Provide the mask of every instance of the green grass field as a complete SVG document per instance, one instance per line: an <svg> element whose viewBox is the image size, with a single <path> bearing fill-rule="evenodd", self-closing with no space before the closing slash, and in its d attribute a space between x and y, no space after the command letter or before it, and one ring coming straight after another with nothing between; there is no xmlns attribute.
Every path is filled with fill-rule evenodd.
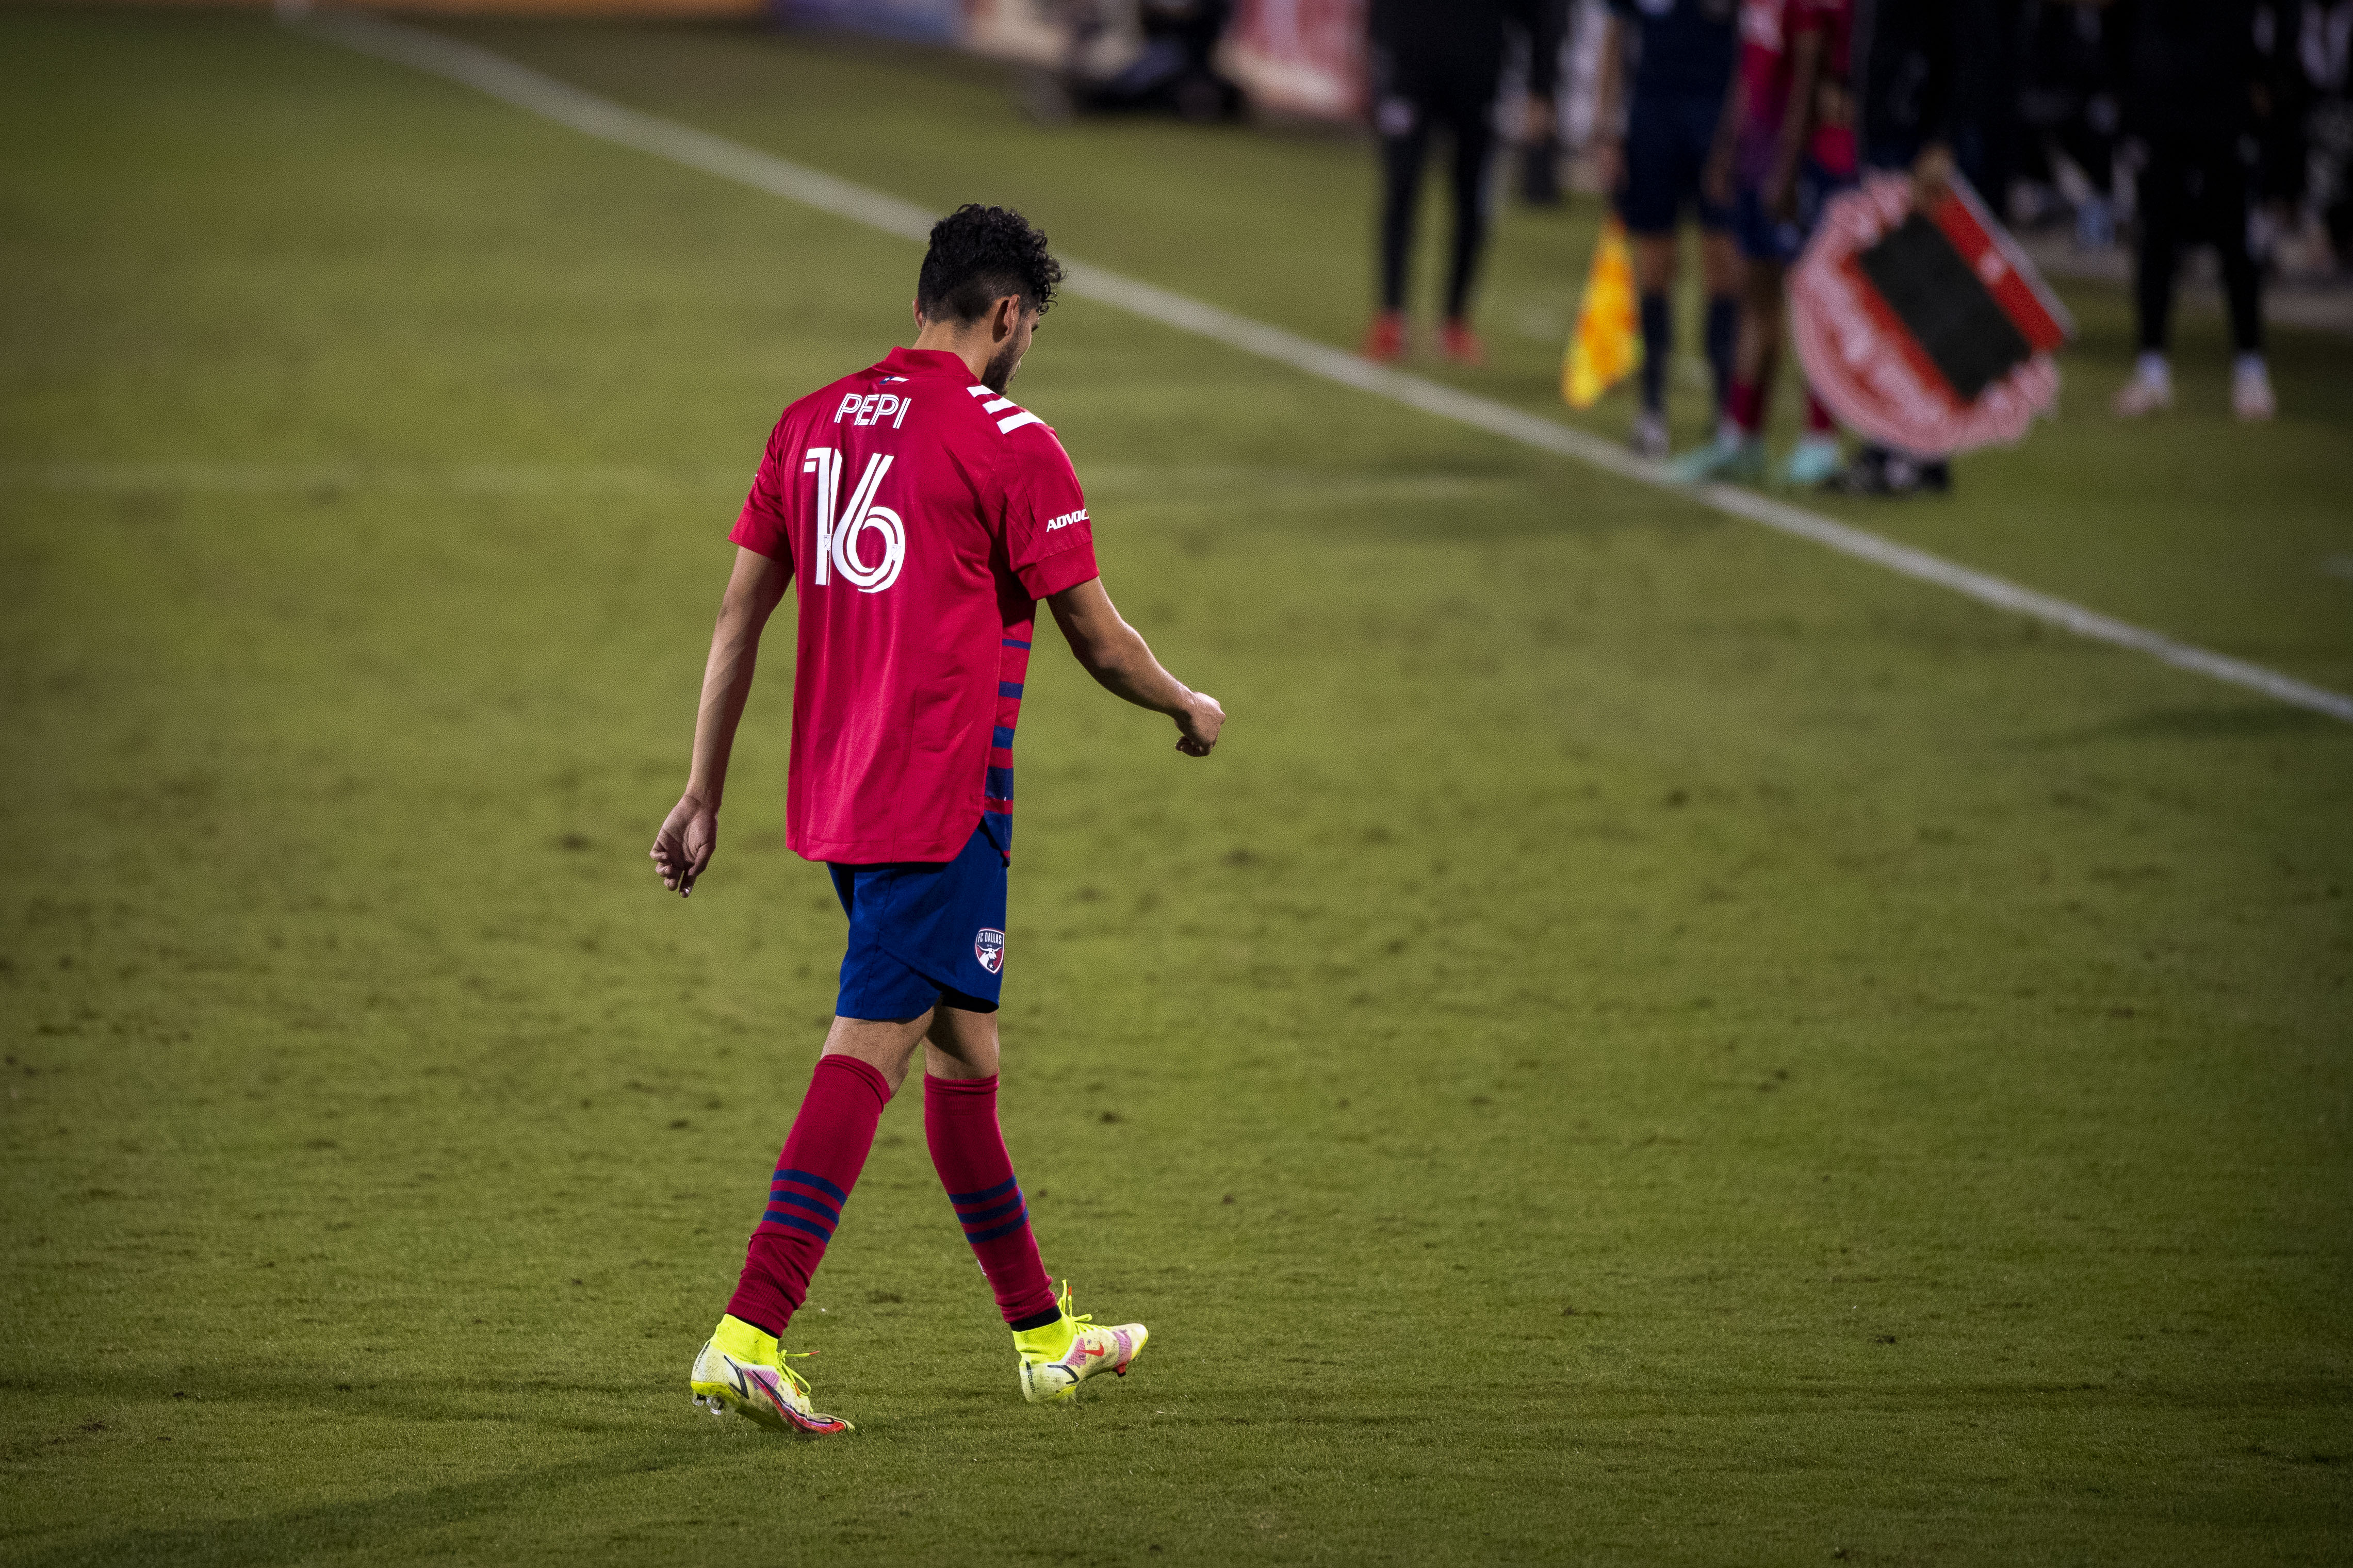
<svg viewBox="0 0 2353 1568"><path fill-rule="evenodd" d="M702 898L663 898L643 852L677 789L733 508L781 404L902 340L914 247L575 133L246 15L0 9L0 658L9 881L0 906L0 1558L11 1563L939 1562L2298 1563L2353 1555L2353 728L2056 633L1598 473L1075 300L1053 313L1016 391L1057 426L1090 485L1108 584L1170 663L1234 715L1217 757L1193 764L1042 643L1021 736L1005 1121L1048 1256L1088 1308L1154 1327L1136 1373L1069 1410L1021 1405L1001 1328L925 1160L916 1107L895 1106L795 1339L854 1438L799 1447L691 1412L683 1373L725 1295L829 1009L840 920L823 876L782 847L786 656L765 666ZM1347 139L1137 124L1041 132L1018 120L993 68L935 56L723 29L481 24L453 29L582 85L925 204L1012 200L1071 253L1342 344L1362 325L1371 171ZM1968 459L1950 500L1837 514L2158 629L2346 690L2352 676L2353 343L2280 331L2276 426L2230 424L2214 318L2184 321L2179 415L2128 428L2101 412L2129 356L2122 297L2083 288L2063 416L2020 449ZM1496 364L1451 380L1547 413L1591 203L1503 222L1485 313Z"/></svg>

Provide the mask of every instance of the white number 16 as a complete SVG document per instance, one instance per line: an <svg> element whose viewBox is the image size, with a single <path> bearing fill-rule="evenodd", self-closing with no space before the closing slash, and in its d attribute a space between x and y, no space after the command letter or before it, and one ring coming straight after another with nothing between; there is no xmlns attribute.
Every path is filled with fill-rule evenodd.
<svg viewBox="0 0 2353 1568"><path fill-rule="evenodd" d="M895 511L873 503L880 483L894 459L891 455L872 455L845 509L837 513L843 457L839 448L808 448L802 471L816 475L816 542L813 583L826 586L833 571L862 592L877 593L893 584L903 565L906 543L902 521ZM871 566L860 559L860 537L870 530L881 534L881 558Z"/></svg>

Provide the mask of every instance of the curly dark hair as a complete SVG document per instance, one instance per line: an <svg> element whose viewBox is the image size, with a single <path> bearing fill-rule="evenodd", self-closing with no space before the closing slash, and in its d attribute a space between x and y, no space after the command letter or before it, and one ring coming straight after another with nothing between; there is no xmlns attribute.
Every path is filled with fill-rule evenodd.
<svg viewBox="0 0 2353 1568"><path fill-rule="evenodd" d="M918 282L917 305L925 320L971 323L987 313L994 300L1009 294L1020 294L1026 306L1042 314L1050 305L1064 270L1048 251L1046 237L1012 209L968 203L937 222L932 228Z"/></svg>

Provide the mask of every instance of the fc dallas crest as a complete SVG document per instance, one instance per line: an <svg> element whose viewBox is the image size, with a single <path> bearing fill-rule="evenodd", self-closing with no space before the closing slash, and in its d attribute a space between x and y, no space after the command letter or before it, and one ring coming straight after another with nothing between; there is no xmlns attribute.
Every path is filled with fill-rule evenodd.
<svg viewBox="0 0 2353 1568"><path fill-rule="evenodd" d="M1000 973L1004 960L1005 932L993 928L982 928L976 934L975 943L975 954L980 964L992 974Z"/></svg>

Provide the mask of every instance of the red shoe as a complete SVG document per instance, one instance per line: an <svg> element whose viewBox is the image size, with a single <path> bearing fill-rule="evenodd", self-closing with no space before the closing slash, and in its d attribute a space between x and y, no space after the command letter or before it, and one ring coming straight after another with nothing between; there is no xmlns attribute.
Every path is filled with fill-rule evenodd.
<svg viewBox="0 0 2353 1568"><path fill-rule="evenodd" d="M1403 311L1391 310L1379 313L1367 328L1360 352L1362 356L1376 363L1388 363L1400 357L1405 348L1406 323Z"/></svg>
<svg viewBox="0 0 2353 1568"><path fill-rule="evenodd" d="M1447 357L1464 365L1477 366L1484 363L1483 344L1463 318L1450 318L1444 324L1441 332L1441 348Z"/></svg>

